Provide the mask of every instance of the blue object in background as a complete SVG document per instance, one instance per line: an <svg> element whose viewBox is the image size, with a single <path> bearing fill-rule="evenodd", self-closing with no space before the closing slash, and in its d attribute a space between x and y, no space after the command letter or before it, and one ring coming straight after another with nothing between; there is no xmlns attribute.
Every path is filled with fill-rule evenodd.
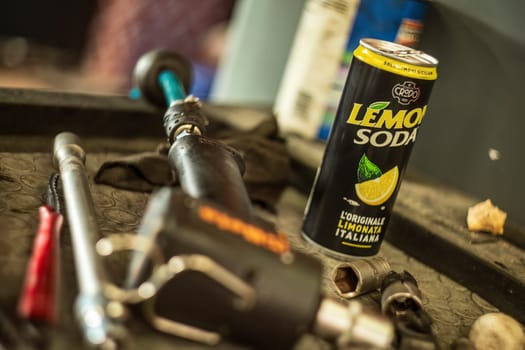
<svg viewBox="0 0 525 350"><path fill-rule="evenodd" d="M139 88L137 87L133 87L128 93L128 97L133 100L137 100L141 98L141 92Z"/></svg>
<svg viewBox="0 0 525 350"><path fill-rule="evenodd" d="M423 22L427 8L427 1L421 0L361 0L361 1L349 39L346 46L346 52L351 54L356 49L359 44L359 40L363 38L374 38L394 42L398 33L400 27L404 19L408 19Z"/></svg>
<svg viewBox="0 0 525 350"><path fill-rule="evenodd" d="M407 42L403 42L398 36L400 29L406 29L410 30L410 25L414 26L414 33L406 33L414 35L414 40L413 45L417 44L419 33L422 30L424 18L426 14L428 5L428 1L424 0L361 0L353 25L350 31L345 51L341 60L341 65L337 76L333 84L332 91L332 96L340 96L344 86L348 73L353 51L358 47L360 39L365 38L372 38L394 42L398 42L410 46ZM325 141L328 139L339 102L339 99L327 101L326 109L318 129L317 139Z"/></svg>
<svg viewBox="0 0 525 350"><path fill-rule="evenodd" d="M215 76L216 70L213 68L196 62L192 62L193 73L193 77L192 82L190 89L190 94L203 100L207 100L210 94L210 92Z"/></svg>

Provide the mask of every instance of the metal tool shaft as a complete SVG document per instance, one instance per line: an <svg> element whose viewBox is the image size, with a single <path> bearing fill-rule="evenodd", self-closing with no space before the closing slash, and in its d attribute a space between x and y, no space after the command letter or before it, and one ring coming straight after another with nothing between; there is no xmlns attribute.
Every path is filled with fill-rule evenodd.
<svg viewBox="0 0 525 350"><path fill-rule="evenodd" d="M65 200L67 217L71 238L76 272L79 289L79 294L75 303L75 310L86 339L90 344L104 348L113 347L109 345L114 343L109 334L110 321L105 312L107 301L103 293L103 282L105 278L104 273L95 253L95 240L100 237L93 202L89 189L85 168L85 153L80 144L79 138L73 133L65 132L59 134L55 137L53 155L55 165L59 168Z"/></svg>

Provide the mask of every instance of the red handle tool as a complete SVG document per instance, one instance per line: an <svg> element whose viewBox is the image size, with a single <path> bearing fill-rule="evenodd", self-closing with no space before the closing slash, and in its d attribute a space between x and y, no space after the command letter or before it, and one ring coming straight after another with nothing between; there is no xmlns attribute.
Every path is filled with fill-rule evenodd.
<svg viewBox="0 0 525 350"><path fill-rule="evenodd" d="M57 212L49 205L44 205L39 208L39 227L34 242L32 255L28 264L24 284L18 306L18 313L25 319L47 323L54 323L56 318L55 303L58 275L57 271L58 265L58 237L62 225L63 219L62 215Z"/></svg>

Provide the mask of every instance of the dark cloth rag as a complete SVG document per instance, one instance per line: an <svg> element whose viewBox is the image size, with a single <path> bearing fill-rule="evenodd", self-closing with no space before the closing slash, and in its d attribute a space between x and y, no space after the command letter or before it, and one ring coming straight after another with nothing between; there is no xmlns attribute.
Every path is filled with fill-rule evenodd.
<svg viewBox="0 0 525 350"><path fill-rule="evenodd" d="M249 196L253 202L272 210L282 191L289 181L291 170L289 157L284 140L278 136L278 128L274 117L265 120L249 131L232 130L222 131L221 135L216 135L219 140L236 149L242 154L245 164L245 170L243 177ZM167 152L169 147L167 143L159 145L155 151L136 154L109 161L102 164L95 177L95 183L109 185L117 188L134 191L150 192L159 186L177 185L177 176L168 165Z"/></svg>

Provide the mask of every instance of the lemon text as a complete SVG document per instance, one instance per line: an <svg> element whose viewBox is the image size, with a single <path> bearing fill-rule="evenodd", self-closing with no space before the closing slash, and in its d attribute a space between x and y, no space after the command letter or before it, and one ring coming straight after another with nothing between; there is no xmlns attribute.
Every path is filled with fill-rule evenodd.
<svg viewBox="0 0 525 350"><path fill-rule="evenodd" d="M427 110L427 106L419 107L408 110L402 109L395 112L390 109L376 109L368 107L364 110L362 104L354 103L346 123L359 126L354 139L354 143L359 144L365 144L369 143L376 147L393 147L404 146L409 144L415 142L419 126L422 122Z"/></svg>

